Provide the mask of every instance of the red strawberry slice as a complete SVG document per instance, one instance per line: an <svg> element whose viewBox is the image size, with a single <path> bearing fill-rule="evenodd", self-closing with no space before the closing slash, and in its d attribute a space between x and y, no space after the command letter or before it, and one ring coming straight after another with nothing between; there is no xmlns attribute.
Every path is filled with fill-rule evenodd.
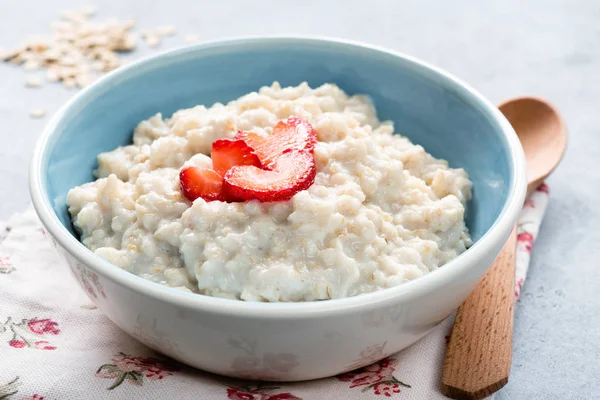
<svg viewBox="0 0 600 400"><path fill-rule="evenodd" d="M180 175L180 185L182 193L188 200L193 201L200 197L207 201L211 201L216 200L225 201L227 195L222 191L223 181L223 177L213 170L204 168L192 167L188 167L181 170Z"/></svg>
<svg viewBox="0 0 600 400"><path fill-rule="evenodd" d="M221 139L214 142L211 153L213 169L190 167L183 169L180 173L181 192L192 202L200 196L207 201L217 200L231 202L257 199L262 202L287 200L299 191L307 189L314 181L316 174L316 167L313 153L316 140L316 133L310 124L302 119L292 117L275 125L271 135L263 135L253 132L239 132L235 139Z"/></svg>
<svg viewBox="0 0 600 400"><path fill-rule="evenodd" d="M311 186L316 176L316 169L314 157L308 150L291 149L284 152L272 163L272 170L266 170L251 166L234 166L225 175L223 186L225 192L234 197L246 200L258 200L262 202L282 201L290 199L294 194Z"/></svg>
<svg viewBox="0 0 600 400"><path fill-rule="evenodd" d="M268 135L250 131L245 131L239 130L235 137L238 140L242 140L246 143L256 152L255 149L259 148L268 140L270 136Z"/></svg>
<svg viewBox="0 0 600 400"><path fill-rule="evenodd" d="M224 176L229 169L233 166L242 165L252 165L260 167L261 165L259 158L254 152L252 148L243 140L220 139L213 142L211 156L212 158L213 168L219 175Z"/></svg>
<svg viewBox="0 0 600 400"><path fill-rule="evenodd" d="M291 117L286 120L278 122L273 129L271 135L263 135L253 132L245 132L241 131L236 135L236 139L242 139L254 150L263 165L268 168L273 169L273 165L280 156L287 150L306 150L312 154L316 140L316 132L308 122L302 119L295 117Z"/></svg>

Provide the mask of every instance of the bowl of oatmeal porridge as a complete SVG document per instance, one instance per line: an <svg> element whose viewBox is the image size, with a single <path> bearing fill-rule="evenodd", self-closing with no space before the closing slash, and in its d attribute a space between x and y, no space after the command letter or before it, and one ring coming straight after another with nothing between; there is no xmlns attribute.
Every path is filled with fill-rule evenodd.
<svg viewBox="0 0 600 400"><path fill-rule="evenodd" d="M303 380L330 376L377 360L360 358L361 350L386 343L380 359L414 343L454 310L472 290L502 246L516 220L525 193L524 156L515 133L499 111L473 89L443 71L406 56L362 44L313 38L250 38L207 43L170 51L113 72L76 96L49 123L33 157L30 183L34 207L77 280L83 272L102 285L105 295L93 301L118 326L152 348L189 365L223 375L270 380ZM238 346L241 340L254 344L250 355Z"/></svg>

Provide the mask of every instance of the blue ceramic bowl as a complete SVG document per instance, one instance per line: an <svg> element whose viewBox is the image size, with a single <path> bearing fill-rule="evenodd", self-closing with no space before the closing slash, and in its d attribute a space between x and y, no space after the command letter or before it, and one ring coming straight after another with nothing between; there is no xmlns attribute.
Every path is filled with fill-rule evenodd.
<svg viewBox="0 0 600 400"><path fill-rule="evenodd" d="M259 352L292 354L297 358L294 367L275 372L256 367L253 377L286 380L310 379L334 374L356 365L360 349L386 342L386 353L397 351L418 339L460 304L499 251L517 218L525 193L524 157L519 141L510 125L496 108L470 87L445 72L409 57L370 46L335 40L279 37L236 39L196 45L167 52L138 62L111 73L77 95L53 117L40 140L31 168L31 193L36 210L81 284L91 276L107 296L96 299L97 306L126 331L152 347L186 363L218 373L237 376L248 376L235 368L237 352L227 342L227 337L241 331L256 339ZM329 82L335 83L349 94L368 94L374 102L380 119L394 121L396 130L422 146L434 156L448 160L451 166L465 168L474 184L473 198L468 206L467 224L475 243L469 250L445 266L425 276L397 287L353 298L316 302L289 304L248 303L185 293L144 280L110 265L80 244L74 234L65 201L68 190L91 180L97 154L130 143L135 124L159 112L168 117L178 109L229 101L278 80L282 86L293 85L306 81L313 87ZM161 341L140 334L139 319L154 321L160 332ZM382 312L384 322L376 328L365 327L364 317ZM324 325L341 333L335 345L324 343ZM290 326L301 320L303 324L290 333Z"/></svg>

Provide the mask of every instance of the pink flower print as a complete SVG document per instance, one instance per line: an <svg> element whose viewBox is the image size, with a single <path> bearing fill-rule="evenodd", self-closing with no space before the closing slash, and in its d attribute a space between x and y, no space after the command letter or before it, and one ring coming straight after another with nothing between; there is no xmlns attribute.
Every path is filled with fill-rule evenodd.
<svg viewBox="0 0 600 400"><path fill-rule="evenodd" d="M28 347L43 350L54 350L57 348L46 340L36 340L41 336L47 337L51 335L57 335L61 332L58 328L58 323L48 318L42 319L35 318L29 319L23 319L19 322L14 322L10 316L4 323L0 322L0 332L4 332L8 330L12 331L12 338L8 343L11 347L18 348Z"/></svg>
<svg viewBox="0 0 600 400"><path fill-rule="evenodd" d="M112 379L116 378L119 374L119 373L118 369L101 368L101 369L96 372L95 375L97 377L107 379Z"/></svg>
<svg viewBox="0 0 600 400"><path fill-rule="evenodd" d="M289 393L282 393L274 395L267 397L267 399L265 400L302 400L302 399Z"/></svg>
<svg viewBox="0 0 600 400"><path fill-rule="evenodd" d="M89 277L90 277L93 284L96 289L102 296L102 297L106 298L105 291L104 293L103 288L99 280L99 278L97 274L93 272L88 272Z"/></svg>
<svg viewBox="0 0 600 400"><path fill-rule="evenodd" d="M257 393L252 393L241 390L234 388L228 388L227 391L227 398L233 400L261 400L261 394Z"/></svg>
<svg viewBox="0 0 600 400"><path fill-rule="evenodd" d="M133 385L142 386L145 378L149 380L161 380L166 377L173 375L173 372L179 370L177 366L166 360L161 360L151 357L141 357L131 356L124 353L120 353L112 359L112 364L104 364L96 371L95 376L100 378L111 379L115 379L111 386L107 387L109 391L119 386L126 380Z"/></svg>
<svg viewBox="0 0 600 400"><path fill-rule="evenodd" d="M14 348L23 348L27 346L27 344L25 341L19 340L14 339L9 342L9 345Z"/></svg>
<svg viewBox="0 0 600 400"><path fill-rule="evenodd" d="M7 256L0 256L0 273L7 274L9 274L15 270L11 261L10 262L10 258Z"/></svg>
<svg viewBox="0 0 600 400"><path fill-rule="evenodd" d="M141 357L135 357L123 355L123 356L116 357L112 359L113 362L121 371L126 372L134 371L137 372L142 372L148 367L148 363L144 361L145 359Z"/></svg>
<svg viewBox="0 0 600 400"><path fill-rule="evenodd" d="M549 194L549 187L546 183L542 183L536 190L537 191L542 192L544 193Z"/></svg>
<svg viewBox="0 0 600 400"><path fill-rule="evenodd" d="M58 328L58 323L53 321L50 319L43 319L39 320L35 318L28 321L27 324L28 327L31 332L38 335L44 335L46 334L57 335L61 332Z"/></svg>
<svg viewBox="0 0 600 400"><path fill-rule="evenodd" d="M96 299L97 297L97 293L96 295L95 291L87 279L82 274L81 281L86 292L91 298Z"/></svg>
<svg viewBox="0 0 600 400"><path fill-rule="evenodd" d="M337 379L343 382L350 382L350 388L359 387L363 386L362 392L365 392L370 389L373 389L376 395L384 395L389 397L394 393L400 393L400 386L410 388L410 386L398 380L393 374L399 362L394 358L388 358L378 362L357 370L343 374L338 376Z"/></svg>
<svg viewBox="0 0 600 400"><path fill-rule="evenodd" d="M522 286L524 282L524 278L520 278L516 283L515 294L515 298L518 299L520 295L521 289L522 291Z"/></svg>
<svg viewBox="0 0 600 400"><path fill-rule="evenodd" d="M267 392L279 389L279 387L267 387L260 383L255 385L250 385L243 387L229 387L227 390L227 398L231 400L302 400L302 399L288 392L272 394Z"/></svg>
<svg viewBox="0 0 600 400"><path fill-rule="evenodd" d="M56 347L51 345L49 342L45 341L38 341L34 343L34 347L37 349L46 350L55 350L56 348Z"/></svg>
<svg viewBox="0 0 600 400"><path fill-rule="evenodd" d="M338 379L341 381L350 381L351 383L350 388L359 386L370 385L378 382L392 374L398 364L397 359L389 358L354 371L341 375Z"/></svg>
<svg viewBox="0 0 600 400"><path fill-rule="evenodd" d="M89 296L93 299L98 299L98 294L105 298L107 297L100 282L98 275L84 267L80 264L75 265L79 271L80 282L83 286L83 288Z"/></svg>
<svg viewBox="0 0 600 400"><path fill-rule="evenodd" d="M517 239L518 243L524 243L525 248L527 252L531 252L533 244L533 237L530 233L526 232L523 232L518 234Z"/></svg>
<svg viewBox="0 0 600 400"><path fill-rule="evenodd" d="M534 203L533 199L529 198L524 203L524 207L536 208L535 207L535 201Z"/></svg>
<svg viewBox="0 0 600 400"><path fill-rule="evenodd" d="M149 367L145 372L145 376L150 380L160 380L167 376L170 376L174 374L169 370L157 367Z"/></svg>
<svg viewBox="0 0 600 400"><path fill-rule="evenodd" d="M20 400L44 400L45 398L46 397L36 394L35 394L31 396L22 397Z"/></svg>
<svg viewBox="0 0 600 400"><path fill-rule="evenodd" d="M374 392L377 395L384 395L387 397L391 397L393 393L400 393L400 385L396 383L392 384L385 382L381 382L383 383L378 383L373 386Z"/></svg>

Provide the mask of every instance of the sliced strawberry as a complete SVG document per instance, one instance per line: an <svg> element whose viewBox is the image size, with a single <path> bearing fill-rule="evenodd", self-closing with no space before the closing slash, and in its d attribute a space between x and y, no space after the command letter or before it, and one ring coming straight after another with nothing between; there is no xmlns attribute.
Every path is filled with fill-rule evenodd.
<svg viewBox="0 0 600 400"><path fill-rule="evenodd" d="M316 170L313 152L317 134L309 123L301 119L293 117L280 122L274 127L271 135L264 135L253 132L239 132L234 139L221 139L214 142L212 148L212 159L213 169L190 167L183 169L180 174L181 193L192 202L200 196L207 201L217 200L230 202L256 199L265 202L287 200L299 191L307 189L315 180Z"/></svg>
<svg viewBox="0 0 600 400"><path fill-rule="evenodd" d="M243 140L247 144L253 149L259 148L268 140L270 136L265 134L261 134L256 132L239 130L234 139Z"/></svg>
<svg viewBox="0 0 600 400"><path fill-rule="evenodd" d="M294 194L309 187L314 181L316 174L316 169L314 157L308 150L300 150L294 149L283 152L272 164L272 170L266 170L251 166L234 166L226 173L223 185L224 191L234 197L246 200L258 200L262 202L281 201L290 199Z"/></svg>
<svg viewBox="0 0 600 400"><path fill-rule="evenodd" d="M261 166L259 158L254 152L252 148L243 140L239 139L235 140L227 139L220 139L213 142L211 156L212 158L213 168L219 175L224 176L225 174L231 167L241 165L251 165L259 167Z"/></svg>
<svg viewBox="0 0 600 400"><path fill-rule="evenodd" d="M236 135L236 139L242 139L255 151L263 165L268 168L274 169L273 165L280 156L287 150L306 150L312 154L316 140L316 132L308 122L302 119L295 117L291 117L286 120L278 122L273 129L271 135L263 135L253 132L245 132L241 131Z"/></svg>
<svg viewBox="0 0 600 400"><path fill-rule="evenodd" d="M182 193L188 200L193 201L200 197L207 201L219 200L224 202L226 199L226 195L222 190L223 182L223 178L213 170L209 169L194 167L188 167L181 170L180 175L180 185Z"/></svg>

